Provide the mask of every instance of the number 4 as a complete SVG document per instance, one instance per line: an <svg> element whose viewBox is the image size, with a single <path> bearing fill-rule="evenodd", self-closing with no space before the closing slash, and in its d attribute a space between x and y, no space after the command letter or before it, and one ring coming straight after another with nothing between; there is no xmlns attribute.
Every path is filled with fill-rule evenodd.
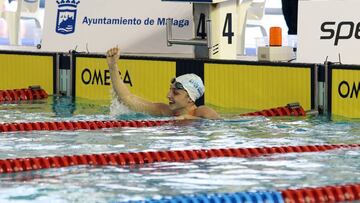
<svg viewBox="0 0 360 203"><path fill-rule="evenodd" d="M197 36L200 37L202 38L200 39L205 39L207 35L206 33L205 24L205 17L206 17L204 13L202 13L200 14L199 23L197 29Z"/></svg>
<svg viewBox="0 0 360 203"><path fill-rule="evenodd" d="M231 13L227 13L226 16L224 25L222 35L223 36L228 38L228 44L232 44L232 37L234 36L234 32L232 32L232 15Z"/></svg>

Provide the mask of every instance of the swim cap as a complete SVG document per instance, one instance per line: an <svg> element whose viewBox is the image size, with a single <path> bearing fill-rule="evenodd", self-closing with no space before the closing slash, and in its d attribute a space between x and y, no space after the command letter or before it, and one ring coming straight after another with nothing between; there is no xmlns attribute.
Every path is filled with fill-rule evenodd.
<svg viewBox="0 0 360 203"><path fill-rule="evenodd" d="M194 102L198 99L204 94L205 88L203 82L201 78L195 74L185 74L176 78L175 80L183 85L184 88L187 92L189 96Z"/></svg>

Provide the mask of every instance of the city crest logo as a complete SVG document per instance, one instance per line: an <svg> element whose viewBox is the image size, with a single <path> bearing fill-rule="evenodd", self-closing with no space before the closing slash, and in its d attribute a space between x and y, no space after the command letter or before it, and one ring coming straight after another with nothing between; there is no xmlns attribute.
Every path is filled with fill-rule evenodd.
<svg viewBox="0 0 360 203"><path fill-rule="evenodd" d="M62 1L57 0L58 8L57 13L56 32L63 35L70 34L75 32L76 18L77 11L77 7L80 2L79 0L60 0Z"/></svg>

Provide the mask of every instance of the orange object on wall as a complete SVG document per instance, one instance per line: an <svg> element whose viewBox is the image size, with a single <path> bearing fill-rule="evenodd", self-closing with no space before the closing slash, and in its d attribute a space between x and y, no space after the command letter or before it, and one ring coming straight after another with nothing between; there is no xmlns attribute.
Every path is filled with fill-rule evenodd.
<svg viewBox="0 0 360 203"><path fill-rule="evenodd" d="M282 46L282 31L281 27L271 27L270 30L269 45L272 46Z"/></svg>

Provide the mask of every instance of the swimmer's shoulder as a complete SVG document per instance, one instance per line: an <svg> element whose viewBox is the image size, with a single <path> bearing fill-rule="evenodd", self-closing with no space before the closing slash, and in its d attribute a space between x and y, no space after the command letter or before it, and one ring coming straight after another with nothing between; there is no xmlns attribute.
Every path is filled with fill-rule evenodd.
<svg viewBox="0 0 360 203"><path fill-rule="evenodd" d="M172 116L172 112L169 106L169 105L162 103L152 103L153 106L152 111L149 112L153 115L162 116Z"/></svg>
<svg viewBox="0 0 360 203"><path fill-rule="evenodd" d="M195 115L193 116L195 116L208 119L219 119L221 118L219 114L213 109L207 106L203 106L205 105L197 107L195 111Z"/></svg>

